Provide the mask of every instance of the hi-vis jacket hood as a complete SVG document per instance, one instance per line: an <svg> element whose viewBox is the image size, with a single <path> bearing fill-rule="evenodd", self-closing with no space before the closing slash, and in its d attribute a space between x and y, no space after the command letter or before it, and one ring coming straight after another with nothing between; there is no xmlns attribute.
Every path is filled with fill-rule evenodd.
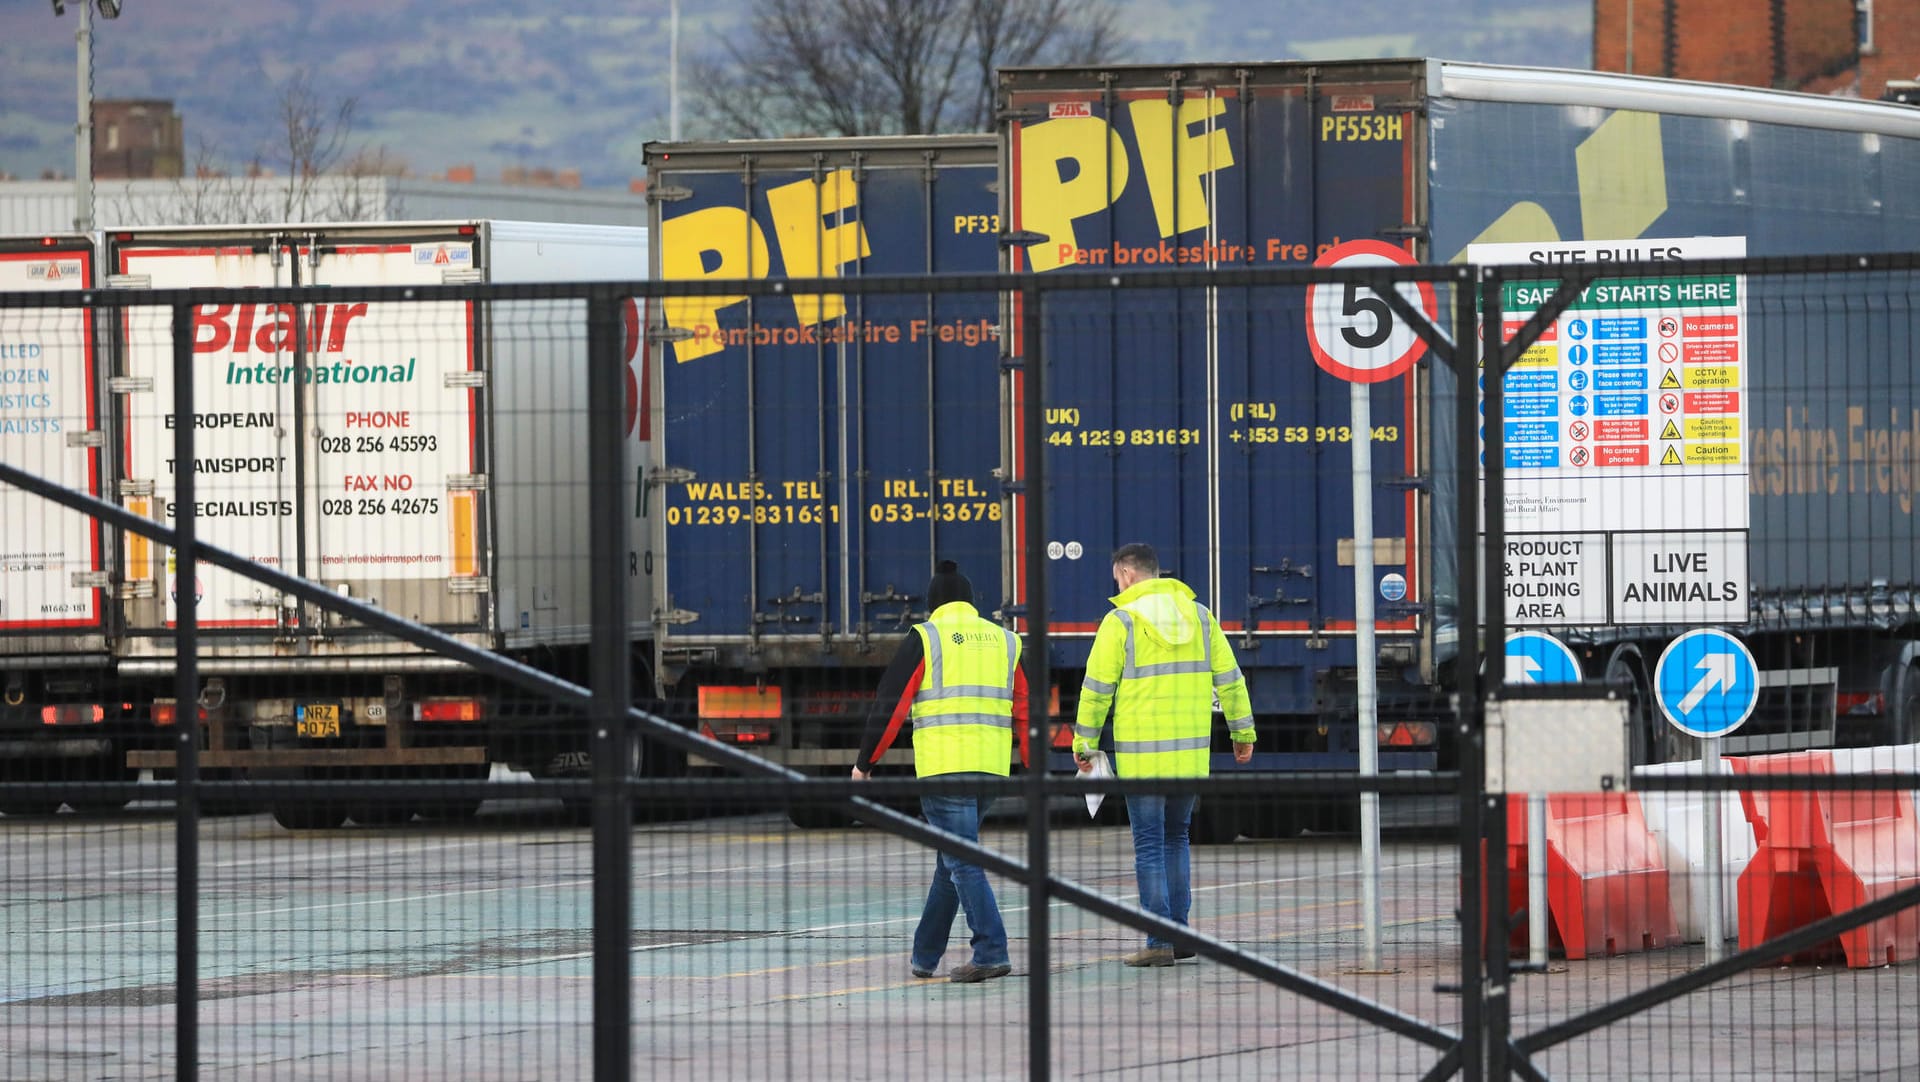
<svg viewBox="0 0 1920 1082"><path fill-rule="evenodd" d="M1201 633L1194 591L1184 583L1172 578L1155 578L1138 582L1109 600L1118 608L1124 608L1139 618L1136 628L1162 646L1183 646L1196 640Z"/></svg>
<svg viewBox="0 0 1920 1082"><path fill-rule="evenodd" d="M1113 714L1115 767L1121 777L1204 776L1209 772L1213 711L1216 695L1232 741L1248 745L1256 740L1246 683L1219 622L1195 600L1195 592L1179 580L1162 578L1140 581L1111 599L1116 607L1102 621L1090 649L1073 728L1075 754L1085 756L1098 747L1109 711Z"/></svg>

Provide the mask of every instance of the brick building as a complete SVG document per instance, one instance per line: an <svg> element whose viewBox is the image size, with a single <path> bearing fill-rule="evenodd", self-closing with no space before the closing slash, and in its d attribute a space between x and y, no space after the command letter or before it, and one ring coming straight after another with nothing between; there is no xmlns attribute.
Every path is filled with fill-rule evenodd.
<svg viewBox="0 0 1920 1082"><path fill-rule="evenodd" d="M1594 0L1594 69L1879 99L1888 82L1920 78L1920 3L1915 0Z"/></svg>
<svg viewBox="0 0 1920 1082"><path fill-rule="evenodd" d="M93 104L92 159L94 176L99 179L180 178L184 172L183 123L170 100L96 100Z"/></svg>

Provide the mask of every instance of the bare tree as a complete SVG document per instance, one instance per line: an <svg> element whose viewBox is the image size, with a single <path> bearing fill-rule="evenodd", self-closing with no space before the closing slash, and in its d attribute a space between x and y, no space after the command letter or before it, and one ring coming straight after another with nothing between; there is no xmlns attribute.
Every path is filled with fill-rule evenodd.
<svg viewBox="0 0 1920 1082"><path fill-rule="evenodd" d="M278 117L284 142L275 149L286 156L287 174L283 221L304 221L310 212L318 178L332 169L344 154L353 128L357 98L349 96L329 106L313 87L311 69L303 67L295 69L279 89Z"/></svg>
<svg viewBox="0 0 1920 1082"><path fill-rule="evenodd" d="M1115 60L1124 47L1115 3L1107 0L755 0L749 32L691 65L698 90L694 107L705 123L733 136L904 134L987 130L992 119L993 71L1000 66L1037 63L1086 63Z"/></svg>
<svg viewBox="0 0 1920 1082"><path fill-rule="evenodd" d="M204 138L197 141L194 156L166 196L133 198L112 206L110 220L129 225L205 224L248 224L269 222L386 220L400 212L388 195L386 179L406 174L406 164L381 147L351 146L357 102L352 96L331 102L315 91L309 69L297 69L276 89L275 106L277 144L258 148L238 168L227 165L219 147Z"/></svg>

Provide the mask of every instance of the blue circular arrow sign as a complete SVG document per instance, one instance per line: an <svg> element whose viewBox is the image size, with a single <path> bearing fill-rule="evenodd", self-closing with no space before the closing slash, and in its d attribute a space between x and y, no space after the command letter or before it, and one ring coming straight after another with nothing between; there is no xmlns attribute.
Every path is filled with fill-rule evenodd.
<svg viewBox="0 0 1920 1082"><path fill-rule="evenodd" d="M1505 669L1504 682L1510 684L1549 683L1578 683L1582 678L1580 663L1572 650L1558 639L1548 634L1530 631L1508 635L1505 646Z"/></svg>
<svg viewBox="0 0 1920 1082"><path fill-rule="evenodd" d="M1757 665L1749 649L1730 633L1705 627L1688 632L1673 641L1661 654L1654 676L1654 693L1663 714L1675 728L1692 736L1706 738L1731 734L1749 719L1757 703L1759 687Z"/></svg>

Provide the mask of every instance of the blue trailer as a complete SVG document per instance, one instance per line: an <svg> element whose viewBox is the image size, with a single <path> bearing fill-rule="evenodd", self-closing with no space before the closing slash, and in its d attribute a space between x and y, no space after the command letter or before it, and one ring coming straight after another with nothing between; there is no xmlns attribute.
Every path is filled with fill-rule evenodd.
<svg viewBox="0 0 1920 1082"><path fill-rule="evenodd" d="M655 675L666 709L716 737L806 772L843 775L852 763L879 670L925 609L922 593L938 559L955 559L971 577L983 614L1001 609L1003 491L1000 482L998 300L992 293L861 295L690 298L665 302L650 323L659 391L654 400L657 464L648 474L647 497L655 503ZM648 145L656 273L667 279L870 276L993 271L997 260L996 151L991 136L973 135Z"/></svg>
<svg viewBox="0 0 1920 1082"><path fill-rule="evenodd" d="M1452 373L1426 360L1372 390L1370 432L1352 432L1347 384L1315 365L1312 312L1298 287L1156 287L1048 292L1038 318L1045 371L1042 446L1024 444L1020 305L982 296L720 298L669 304L653 320L656 428L656 677L662 695L717 736L822 774L846 769L878 668L922 609L916 596L937 558L960 560L982 595L981 608L1024 630L1027 465L1044 454L1055 723L1072 716L1080 666L1112 592L1106 557L1121 543L1146 540L1222 619L1248 676L1262 735L1252 769L1356 769L1359 758L1351 441L1371 447L1373 553L1381 765L1389 771L1446 767L1456 610ZM1920 167L1920 112L1902 106L1632 77L1418 60L1001 70L994 135L650 146L656 274L665 279L1005 271L1123 278L1167 269L1305 266L1355 243L1395 246L1420 263L1460 262L1474 242L1605 241L1625 260L1645 237L1738 236L1752 256L1920 247L1920 197L1901 181ZM1862 367L1899 342L1862 323L1846 328L1845 378L1811 379L1805 340L1836 329L1802 305L1803 315L1756 319L1752 331L1752 626L1741 629L1767 671L1753 747L1920 737L1920 652L1914 612L1912 497L1920 462L1866 482L1883 431L1888 459L1920 443L1906 387L1882 388ZM1634 688L1641 759L1685 755L1648 705L1652 662L1678 627L1562 627L1589 675ZM1290 830L1298 818L1214 801L1200 835ZM1811 431L1836 453L1841 486L1812 486ZM1874 542L1807 541L1806 522L1849 521ZM1215 763L1232 770L1222 728Z"/></svg>

